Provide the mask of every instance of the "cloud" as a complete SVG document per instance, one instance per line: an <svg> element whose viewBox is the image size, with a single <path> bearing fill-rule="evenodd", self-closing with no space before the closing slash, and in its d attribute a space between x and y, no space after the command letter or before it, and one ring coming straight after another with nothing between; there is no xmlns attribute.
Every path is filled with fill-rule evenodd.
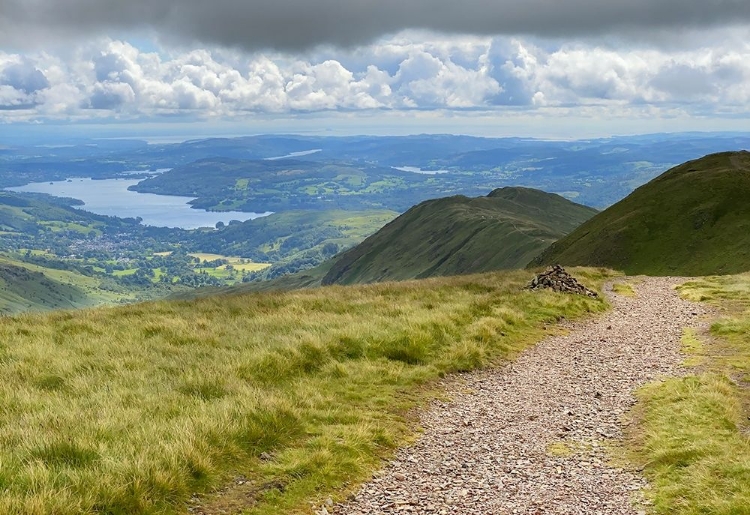
<svg viewBox="0 0 750 515"><path fill-rule="evenodd" d="M662 69L650 80L649 85L659 91L667 93L674 93L684 98L699 97L715 94L720 81L716 81L711 71L692 66L688 64L678 64L674 63L667 66Z"/></svg>
<svg viewBox="0 0 750 515"><path fill-rule="evenodd" d="M426 38L425 34L406 32L365 47L336 52L330 49L300 54L230 50L219 47L159 53L141 50L128 42L106 39L80 46L58 55L47 52L0 55L0 119L63 119L115 117L133 120L180 116L204 119L223 119L258 114L288 114L342 111L346 112L458 110L462 111L561 110L583 113L589 108L602 108L619 113L678 110L699 115L712 112L743 116L750 116L750 41L738 42L733 39L699 48L676 51L648 48L615 49L584 42L551 45L532 38L458 36Z"/></svg>
<svg viewBox="0 0 750 515"><path fill-rule="evenodd" d="M26 94L31 94L49 87L49 83L45 75L31 63L27 59L23 59L16 63L7 65L2 71L0 75L0 85L9 86Z"/></svg>
<svg viewBox="0 0 750 515"><path fill-rule="evenodd" d="M522 40L513 40L511 48L506 50L509 57L504 64L496 68L496 76L501 85L505 85L505 77L521 99L534 105L555 106L614 105L625 106L650 105L664 108L677 105L688 111L720 110L730 108L736 112L750 113L750 44L721 46L721 45L673 53L649 49L616 50L580 44L567 44L553 50L544 49Z"/></svg>
<svg viewBox="0 0 750 515"><path fill-rule="evenodd" d="M484 105L487 97L500 91L500 86L489 74L489 65L480 58L465 61L463 66L452 61L448 52L430 53L425 45L403 44L400 52L394 54L390 72L364 60L362 66L348 68L338 60L326 57L312 60L295 59L288 56L270 56L260 53L248 55L218 51L199 50L176 54L166 58L154 53L142 52L126 42L110 41L99 52L93 47L78 53L76 60L68 65L68 75L60 77L61 82L69 85L78 84L80 108L113 111L122 114L172 115L181 112L193 111L205 116L230 116L247 112L306 112L330 110L461 108L473 108ZM486 53L486 44L476 55ZM59 61L57 69L66 65Z"/></svg>
<svg viewBox="0 0 750 515"><path fill-rule="evenodd" d="M277 0L273 1L229 0L129 0L125 2L118 0L4 0L0 16L0 44L33 45L35 41L47 41L50 36L108 35L114 30L154 30L165 38L186 42L199 41L211 44L255 50L269 48L296 50L322 45L353 46L408 29L419 29L460 34L511 35L521 34L548 37L587 37L615 32L627 35L636 30L699 28L729 24L746 24L750 22L747 0L540 0L404 0Z"/></svg>
<svg viewBox="0 0 750 515"><path fill-rule="evenodd" d="M107 82L96 84L92 93L84 107L89 107L93 109L111 110L115 110L128 103L134 100L135 94L131 86L125 83L113 82Z"/></svg>
<svg viewBox="0 0 750 515"><path fill-rule="evenodd" d="M21 57L7 58L0 55L0 110L5 111L27 110L35 108L40 102L39 93L48 88L50 84L45 75L28 59Z"/></svg>

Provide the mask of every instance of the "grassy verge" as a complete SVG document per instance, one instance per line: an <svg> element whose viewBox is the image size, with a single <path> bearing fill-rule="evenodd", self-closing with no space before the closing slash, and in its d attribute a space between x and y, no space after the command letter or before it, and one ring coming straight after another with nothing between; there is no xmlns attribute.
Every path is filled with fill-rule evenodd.
<svg viewBox="0 0 750 515"><path fill-rule="evenodd" d="M529 275L518 272L355 287L336 287L285 293L225 296L188 301L166 301L92 310L0 318L0 514L181 513L192 494L232 484L224 493L200 501L210 513L243 505L251 513L275 514L309 512L309 501L344 495L413 431L405 414L429 395L429 382L449 372L466 371L508 358L542 336L544 325L564 317L571 318L606 309L604 302L579 296L520 291ZM598 270L577 270L590 286L600 286L604 276Z"/></svg>
<svg viewBox="0 0 750 515"><path fill-rule="evenodd" d="M636 295L635 291L631 285L627 283L621 282L616 282L612 287L613 291L619 294L624 296L633 297Z"/></svg>
<svg viewBox="0 0 750 515"><path fill-rule="evenodd" d="M653 487L649 492L655 513L689 515L699 514L734 515L750 513L750 443L748 421L750 413L750 274L736 276L713 277L689 282L679 288L683 296L692 300L710 302L721 308L726 314L712 324L710 341L701 341L694 332L687 331L683 336L683 349L689 356L684 364L695 367L692 375L647 386L640 392L639 425L631 436L631 444Z"/></svg>

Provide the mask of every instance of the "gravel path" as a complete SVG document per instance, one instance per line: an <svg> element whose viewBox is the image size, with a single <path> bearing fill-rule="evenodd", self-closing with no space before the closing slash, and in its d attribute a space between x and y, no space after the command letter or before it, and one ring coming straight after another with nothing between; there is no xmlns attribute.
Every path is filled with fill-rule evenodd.
<svg viewBox="0 0 750 515"><path fill-rule="evenodd" d="M319 509L318 513L364 514L393 513L446 514L639 514L642 509L635 505L645 481L635 473L611 466L607 450L621 434L623 416L634 404L633 390L658 377L680 374L680 340L683 327L698 327L705 308L679 299L672 287L682 281L674 278L647 278L635 285L636 297L609 294L614 310L594 320L571 324L569 335L550 337L524 353L519 359L504 368L472 374L445 382L450 402L435 402L420 417L424 433L413 446L400 450L386 469L376 474L347 504Z"/></svg>

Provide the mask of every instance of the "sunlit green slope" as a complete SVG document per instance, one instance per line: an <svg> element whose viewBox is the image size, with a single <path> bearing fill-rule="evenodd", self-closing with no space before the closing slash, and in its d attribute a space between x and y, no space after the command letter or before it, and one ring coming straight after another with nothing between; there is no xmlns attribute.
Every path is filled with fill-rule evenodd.
<svg viewBox="0 0 750 515"><path fill-rule="evenodd" d="M530 264L536 266L557 263L566 265L603 266L626 271L631 274L670 275L692 275L730 274L750 270L750 152L728 152L708 156L673 168L635 191L626 198L602 212L550 247Z"/></svg>

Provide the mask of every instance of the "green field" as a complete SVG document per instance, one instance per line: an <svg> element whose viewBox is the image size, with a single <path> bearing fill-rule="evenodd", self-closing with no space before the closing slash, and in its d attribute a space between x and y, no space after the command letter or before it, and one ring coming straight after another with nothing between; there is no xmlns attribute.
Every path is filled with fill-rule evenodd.
<svg viewBox="0 0 750 515"><path fill-rule="evenodd" d="M185 301L163 301L119 307L8 317L0 325L0 477L0 512L10 514L183 513L192 494L232 485L223 495L202 497L199 503L218 511L239 501L255 514L309 513L309 501L344 497L402 442L414 435L407 410L431 397L431 382L446 373L469 370L508 359L540 338L555 319L579 317L606 309L604 301L579 296L522 291L529 273L514 272L355 287L333 287L287 293L233 295ZM591 287L601 286L602 271L575 270ZM241 489L236 477L247 479Z"/></svg>
<svg viewBox="0 0 750 515"><path fill-rule="evenodd" d="M130 268L132 269L117 270L112 273L113 276L118 277L124 277L126 276L135 274L138 270L137 268Z"/></svg>
<svg viewBox="0 0 750 515"><path fill-rule="evenodd" d="M258 263L238 257L224 256L219 254L205 253L192 253L188 255L198 258L201 263L219 260L225 260L235 270L253 272L263 270L271 266L271 263ZM228 265L221 265L213 270L226 270ZM200 265L197 270L204 270Z"/></svg>
<svg viewBox="0 0 750 515"><path fill-rule="evenodd" d="M635 419L637 423L630 435L631 452L653 486L645 492L652 502L655 514L698 515L733 515L746 514L750 508L750 365L750 273L737 276L710 277L688 282L679 288L682 295L691 300L709 302L722 310L723 315L711 325L710 335L703 335L687 332L683 337L683 351L688 353L686 364L691 372L687 377L671 379L642 388Z"/></svg>

